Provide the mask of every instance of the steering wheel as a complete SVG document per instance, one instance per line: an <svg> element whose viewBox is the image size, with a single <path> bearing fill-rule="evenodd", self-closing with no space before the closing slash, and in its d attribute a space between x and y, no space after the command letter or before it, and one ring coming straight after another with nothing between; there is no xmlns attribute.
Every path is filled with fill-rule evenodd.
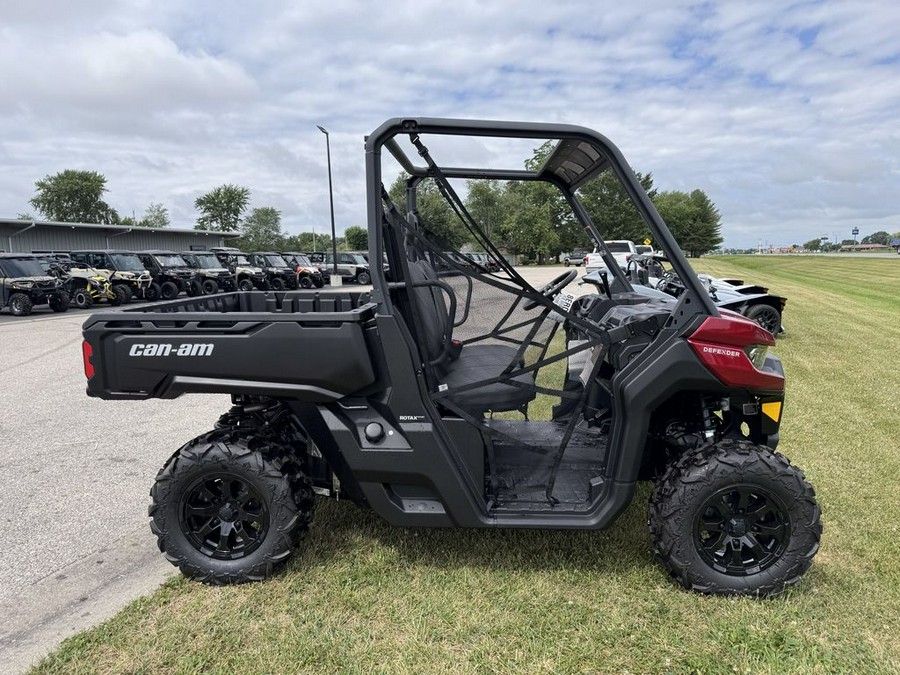
<svg viewBox="0 0 900 675"><path fill-rule="evenodd" d="M548 299L552 299L560 293L577 275L577 269L573 269L559 275L539 290L540 295ZM529 311L537 307L540 303L533 299L526 299L521 306L524 310Z"/></svg>
<svg viewBox="0 0 900 675"><path fill-rule="evenodd" d="M685 289L683 284L674 272L665 272L656 286L657 290L668 292L671 287L671 294L677 295Z"/></svg>

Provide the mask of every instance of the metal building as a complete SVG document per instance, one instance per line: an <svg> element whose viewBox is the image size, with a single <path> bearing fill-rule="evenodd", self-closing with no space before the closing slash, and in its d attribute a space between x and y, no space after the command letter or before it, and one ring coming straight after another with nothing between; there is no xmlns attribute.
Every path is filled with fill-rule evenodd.
<svg viewBox="0 0 900 675"><path fill-rule="evenodd" d="M84 249L115 249L128 250L165 249L177 251L188 250L205 250L217 246L225 246L239 234L187 229L135 227L112 225L17 220L0 218L0 252L66 251Z"/></svg>

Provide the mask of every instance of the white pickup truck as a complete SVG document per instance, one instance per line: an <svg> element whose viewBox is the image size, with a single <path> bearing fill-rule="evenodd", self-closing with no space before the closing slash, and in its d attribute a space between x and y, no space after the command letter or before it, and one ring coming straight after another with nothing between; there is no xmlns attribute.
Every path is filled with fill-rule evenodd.
<svg viewBox="0 0 900 675"><path fill-rule="evenodd" d="M612 240L605 243L621 268L626 269L628 261L632 256L637 254L637 250L635 245L632 241L624 240ZM600 270L608 270L601 254L595 248L594 252L589 254L585 258L585 262L586 274Z"/></svg>

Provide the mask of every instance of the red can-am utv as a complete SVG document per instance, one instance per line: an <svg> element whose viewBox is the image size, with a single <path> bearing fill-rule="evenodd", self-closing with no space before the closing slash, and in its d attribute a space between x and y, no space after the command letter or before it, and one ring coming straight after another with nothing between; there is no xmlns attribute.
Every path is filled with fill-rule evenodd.
<svg viewBox="0 0 900 675"><path fill-rule="evenodd" d="M84 325L84 361L90 395L105 398L173 398L187 392L228 392L235 403L212 430L180 448L162 469L152 490L151 527L168 559L188 576L217 584L262 579L291 554L312 520L315 493L344 496L402 526L600 529L608 525L630 504L638 479L654 480L649 519L652 546L671 575L686 587L709 593L772 595L801 577L817 551L821 528L814 492L801 473L777 452L785 380L779 359L766 353L774 337L757 324L715 306L621 154L608 139L588 129L565 125L407 118L384 122L366 141L370 261L387 257L390 279L380 264L371 267L373 290L247 292L186 299L145 308L95 314ZM611 274L594 294L576 298L564 291L578 273L569 269L539 290L528 283L466 209L454 186L473 180L506 181L507 187L537 181L552 185L602 251ZM651 299L634 292L578 198L578 189L606 170L618 178L686 288L678 298ZM439 164L427 147L432 143L453 157L452 140L470 148L471 136L557 143L538 168L504 169ZM432 180L460 220L452 227L429 223L417 207L418 187ZM393 204L383 185L383 160L409 174L404 204ZM488 253L501 267L494 273L470 262L459 250L463 246Z"/></svg>

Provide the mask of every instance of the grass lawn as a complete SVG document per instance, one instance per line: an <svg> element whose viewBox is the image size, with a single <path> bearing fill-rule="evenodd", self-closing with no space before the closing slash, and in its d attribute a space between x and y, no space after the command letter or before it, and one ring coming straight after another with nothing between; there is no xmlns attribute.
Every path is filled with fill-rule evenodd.
<svg viewBox="0 0 900 675"><path fill-rule="evenodd" d="M898 672L900 668L900 385L900 260L812 257L747 256L696 261L701 270L760 282L789 297L785 318L786 333L775 349L786 365L788 389L780 450L805 471L819 494L825 528L821 550L805 579L780 598L766 601L705 597L677 589L651 556L646 525L648 486L614 527L602 532L395 530L346 502L321 501L306 545L281 574L262 584L214 589L178 578L97 628L71 638L35 668L37 673L224 673L367 672L401 673L566 672Z"/></svg>

